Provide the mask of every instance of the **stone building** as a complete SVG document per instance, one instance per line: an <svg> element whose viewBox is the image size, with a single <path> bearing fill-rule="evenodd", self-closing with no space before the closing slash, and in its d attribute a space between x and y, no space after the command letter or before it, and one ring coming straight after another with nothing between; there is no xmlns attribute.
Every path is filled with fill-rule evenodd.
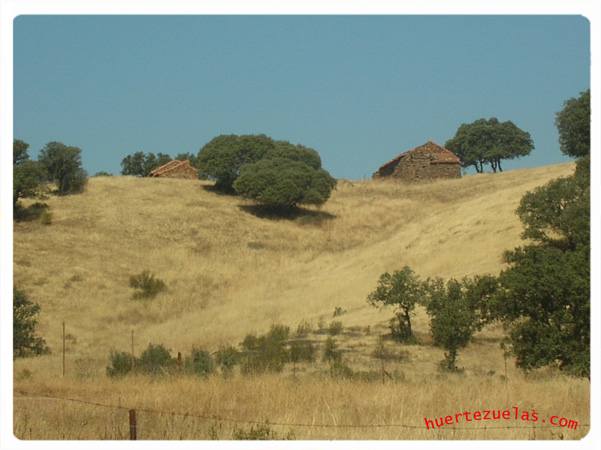
<svg viewBox="0 0 601 450"><path fill-rule="evenodd" d="M389 177L406 181L413 181L430 180L444 178L461 178L461 166L460 159L451 151L429 140L427 143L402 153L390 161L380 167L373 175L373 179L385 178Z"/></svg>
<svg viewBox="0 0 601 450"><path fill-rule="evenodd" d="M188 160L173 160L151 171L149 175L151 177L161 177L176 178L195 179L199 178L197 169L192 166Z"/></svg>

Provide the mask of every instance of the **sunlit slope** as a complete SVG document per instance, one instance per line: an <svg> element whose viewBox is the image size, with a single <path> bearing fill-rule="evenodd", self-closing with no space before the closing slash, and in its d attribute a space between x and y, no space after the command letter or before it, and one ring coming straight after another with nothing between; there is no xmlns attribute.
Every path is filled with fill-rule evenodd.
<svg viewBox="0 0 601 450"><path fill-rule="evenodd" d="M199 181L121 177L91 177L85 194L47 199L54 218L50 226L32 222L15 224L14 247L15 282L42 306L40 330L52 348L59 349L61 321L65 321L72 338L69 342L78 355L97 357L104 362L110 348L129 349L132 328L140 348L150 342L162 342L172 349L187 352L193 344L214 348L223 343L237 343L247 332L263 331L275 321L295 327L302 319L317 322L321 316L330 321L334 307L340 306L349 312L341 317L345 325L371 325L386 320L391 313L374 310L365 300L382 272L396 270L407 264L423 276L459 277L481 273L497 273L502 267L502 252L520 244L521 225L514 212L523 193L574 170L572 163L503 173L467 176L461 179L416 185L367 181L353 182L341 181L325 207L291 219L258 218L243 199L215 194ZM150 301L133 300L128 278L146 269L165 281L169 291Z"/></svg>

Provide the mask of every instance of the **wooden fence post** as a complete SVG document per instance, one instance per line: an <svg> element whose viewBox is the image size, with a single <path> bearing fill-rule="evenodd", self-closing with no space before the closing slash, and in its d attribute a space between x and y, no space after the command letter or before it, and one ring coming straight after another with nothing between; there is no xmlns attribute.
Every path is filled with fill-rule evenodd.
<svg viewBox="0 0 601 450"><path fill-rule="evenodd" d="M129 412L129 422L130 436L130 440L137 440L137 428L136 413L135 409L130 409Z"/></svg>
<svg viewBox="0 0 601 450"><path fill-rule="evenodd" d="M65 349L66 345L65 328L65 323L63 320L62 325L62 377L66 376L65 375Z"/></svg>

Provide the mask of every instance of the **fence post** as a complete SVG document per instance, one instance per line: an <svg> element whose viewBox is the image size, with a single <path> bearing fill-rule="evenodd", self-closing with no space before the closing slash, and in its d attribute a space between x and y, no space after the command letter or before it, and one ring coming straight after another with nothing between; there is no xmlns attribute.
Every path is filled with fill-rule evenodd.
<svg viewBox="0 0 601 450"><path fill-rule="evenodd" d="M137 440L137 430L136 413L135 409L130 409L129 412L129 422L130 436L130 440Z"/></svg>
<svg viewBox="0 0 601 450"><path fill-rule="evenodd" d="M65 349L66 345L65 328L65 323L63 320L62 325L62 377L66 376L65 375Z"/></svg>

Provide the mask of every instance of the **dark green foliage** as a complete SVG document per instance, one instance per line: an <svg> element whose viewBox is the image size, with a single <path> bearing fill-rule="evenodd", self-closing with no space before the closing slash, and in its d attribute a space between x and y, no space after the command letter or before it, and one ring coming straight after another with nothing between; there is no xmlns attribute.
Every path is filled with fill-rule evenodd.
<svg viewBox="0 0 601 450"><path fill-rule="evenodd" d="M427 311L431 318L430 324L434 345L442 347L446 350L443 367L447 370L453 371L457 370L456 361L458 350L466 346L479 326L478 316L465 292L463 284L455 279L450 279L445 283L443 279L438 278L433 280L428 280L427 287L429 301L427 305Z"/></svg>
<svg viewBox="0 0 601 450"><path fill-rule="evenodd" d="M294 431L290 431L285 435L279 435L270 428L268 421L264 424L253 425L247 430L235 426L232 432L232 439L235 440L295 440Z"/></svg>
<svg viewBox="0 0 601 450"><path fill-rule="evenodd" d="M496 277L489 275L477 275L472 278L466 277L462 281L462 288L467 302L476 315L475 329L479 331L486 325L497 319L497 314L495 308L496 297L499 287L499 282Z"/></svg>
<svg viewBox="0 0 601 450"><path fill-rule="evenodd" d="M81 149L73 146L68 146L59 142L50 142L44 146L40 153L38 160L45 167L49 180L57 184L57 194L63 195L82 192L87 181L87 174L82 167L81 158Z"/></svg>
<svg viewBox="0 0 601 450"><path fill-rule="evenodd" d="M130 276L129 285L132 288L137 289L133 296L134 299L147 299L156 297L160 293L166 290L166 284L161 279L157 278L149 271L144 271L139 274Z"/></svg>
<svg viewBox="0 0 601 450"><path fill-rule="evenodd" d="M109 358L110 365L106 368L106 372L109 377L118 377L123 376L129 373L134 369L134 365L135 359L130 353L124 352L119 352L111 351Z"/></svg>
<svg viewBox="0 0 601 450"><path fill-rule="evenodd" d="M293 363L306 362L311 362L315 361L316 349L314 345L310 341L302 340L295 340L290 342L288 352L289 357L289 361Z"/></svg>
<svg viewBox="0 0 601 450"><path fill-rule="evenodd" d="M565 154L574 157L583 157L590 154L590 90L586 90L580 94L579 98L571 98L565 102L562 110L557 113L555 122L559 132L559 138L561 151Z"/></svg>
<svg viewBox="0 0 601 450"><path fill-rule="evenodd" d="M174 367L176 362L171 356L170 351L161 344L157 345L149 344L136 362L136 367L145 374L156 375L167 374L170 369Z"/></svg>
<svg viewBox="0 0 601 450"><path fill-rule="evenodd" d="M20 217L20 210L18 206L18 200L21 198L31 196L35 194L46 177L46 172L44 167L39 162L30 160L27 150L30 145L20 140L13 141L13 211L16 218Z"/></svg>
<svg viewBox="0 0 601 450"><path fill-rule="evenodd" d="M257 162L243 166L233 186L238 194L256 201L261 205L276 209L288 209L293 208L300 204L307 204L320 205L327 201L336 183L335 179L330 176L328 172L322 169L316 170L302 162L292 160L284 158L276 158L272 159L264 159Z"/></svg>
<svg viewBox="0 0 601 450"><path fill-rule="evenodd" d="M287 342L289 335L289 328L281 325L273 325L267 334L259 336L247 335L241 345L243 349L241 371L246 374L255 373L260 373L268 371L276 372L280 372L289 358L287 348Z"/></svg>
<svg viewBox="0 0 601 450"><path fill-rule="evenodd" d="M201 376L205 376L209 375L214 372L215 368L215 362L213 358L209 352L205 350L197 348L193 348L191 352L191 356L188 358L186 358L185 365L186 369L191 372L197 375Z"/></svg>
<svg viewBox="0 0 601 450"><path fill-rule="evenodd" d="M96 172L93 176L95 177L99 177L112 176L113 174L106 171L98 171L100 172Z"/></svg>
<svg viewBox="0 0 601 450"><path fill-rule="evenodd" d="M590 272L589 246L581 245L574 250L564 250L548 245L532 245L516 249L506 255L506 261L511 267L502 272L499 279L503 288L498 297L498 316L511 327L510 335L513 351L517 358L517 366L528 369L557 364L560 369L586 377L589 372L590 334Z"/></svg>
<svg viewBox="0 0 601 450"><path fill-rule="evenodd" d="M263 158L268 159L283 158L301 162L312 168L317 170L321 168L321 159L317 151L313 149L300 145L301 144L296 145L286 141L274 141L274 148L267 151Z"/></svg>
<svg viewBox="0 0 601 450"><path fill-rule="evenodd" d="M328 332L332 337L341 333L343 329L343 325L342 322L338 321L332 321L329 325L328 330Z"/></svg>
<svg viewBox="0 0 601 450"><path fill-rule="evenodd" d="M36 331L40 309L39 305L30 301L25 293L15 287L13 290L13 358L33 356L50 352L43 338L37 335Z"/></svg>
<svg viewBox="0 0 601 450"><path fill-rule="evenodd" d="M200 150L196 159L199 170L199 175L204 178L215 179L216 187L224 191L232 191L233 184L244 165L258 161L270 150L274 149L275 145L272 139L264 135L221 135L211 140Z"/></svg>
<svg viewBox="0 0 601 450"><path fill-rule="evenodd" d="M337 343L336 343L335 339L330 336L326 339L323 350L322 357L322 361L331 363L340 362L342 359L342 354L338 347Z"/></svg>
<svg viewBox="0 0 601 450"><path fill-rule="evenodd" d="M216 352L215 356L215 360L221 369L222 373L228 375L232 372L235 365L239 363L241 355L239 351L235 347L231 346L225 346L227 347L222 347Z"/></svg>
<svg viewBox="0 0 601 450"><path fill-rule="evenodd" d="M525 194L521 200L517 213L524 225L523 238L535 240L543 245L547 245L565 250L573 250L582 245L587 245L590 240L590 214L589 210L590 194L588 172L583 176L575 176L554 180L545 185Z"/></svg>
<svg viewBox="0 0 601 450"><path fill-rule="evenodd" d="M376 288L368 297L368 302L374 306L378 307L391 306L395 309L395 318L391 324L392 335L403 343L413 339L413 334L411 326L411 316L416 305L423 296L423 288L418 276L414 273L410 267L406 266L400 271L395 271L392 275L388 272L381 275Z"/></svg>
<svg viewBox="0 0 601 450"><path fill-rule="evenodd" d="M185 152L187 153L180 153L176 155L174 159L176 160L183 161L188 160L192 166L198 169L198 161L197 156L189 152Z"/></svg>
<svg viewBox="0 0 601 450"><path fill-rule="evenodd" d="M502 122L495 118L477 120L469 124L462 124L458 129L454 137L446 142L445 146L459 156L464 167L472 165L476 168L477 172L483 172L485 163L490 164L493 171L502 171L501 160L510 159L528 155L534 147L530 134L522 130L510 121Z"/></svg>
<svg viewBox="0 0 601 450"><path fill-rule="evenodd" d="M122 169L120 174L125 175L130 175L142 177L149 176L153 170L171 161L172 159L170 155L161 153L155 154L151 152L147 153L140 151L127 156L122 160L121 165Z"/></svg>

